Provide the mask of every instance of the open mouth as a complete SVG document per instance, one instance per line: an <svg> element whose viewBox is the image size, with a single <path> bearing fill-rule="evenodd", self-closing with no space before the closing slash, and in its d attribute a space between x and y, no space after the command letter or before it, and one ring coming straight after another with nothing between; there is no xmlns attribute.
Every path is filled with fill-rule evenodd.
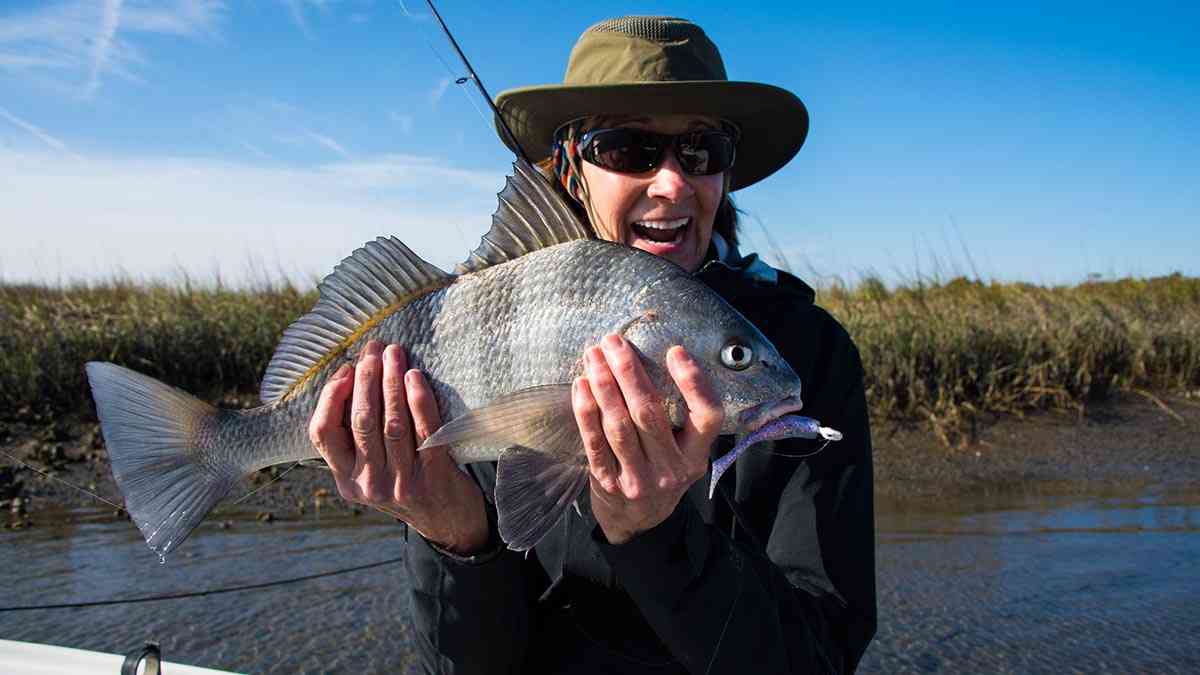
<svg viewBox="0 0 1200 675"><path fill-rule="evenodd" d="M691 223L692 219L688 217L663 220L648 220L636 221L630 225L634 234L643 239L662 244L677 244L682 242L687 230Z"/></svg>

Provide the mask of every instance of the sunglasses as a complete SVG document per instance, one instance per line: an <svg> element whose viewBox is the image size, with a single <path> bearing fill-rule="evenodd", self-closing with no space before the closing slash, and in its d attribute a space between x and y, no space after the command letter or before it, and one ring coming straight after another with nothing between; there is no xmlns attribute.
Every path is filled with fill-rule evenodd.
<svg viewBox="0 0 1200 675"><path fill-rule="evenodd" d="M664 134L637 128L620 127L608 129L596 129L581 135L578 145L580 156L591 164L619 173L636 174L649 172L661 164L668 148L673 148L675 156L684 173L696 176L715 175L728 169L734 164L737 140L733 134L722 130L705 130L688 132L676 135Z"/></svg>

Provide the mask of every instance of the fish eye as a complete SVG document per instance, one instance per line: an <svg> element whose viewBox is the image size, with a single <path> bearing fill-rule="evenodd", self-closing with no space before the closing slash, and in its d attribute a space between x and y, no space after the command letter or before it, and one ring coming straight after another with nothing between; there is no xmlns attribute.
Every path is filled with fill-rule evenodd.
<svg viewBox="0 0 1200 675"><path fill-rule="evenodd" d="M734 342L726 345L721 351L721 360L724 365L735 370L743 370L749 366L753 359L753 350L748 346Z"/></svg>

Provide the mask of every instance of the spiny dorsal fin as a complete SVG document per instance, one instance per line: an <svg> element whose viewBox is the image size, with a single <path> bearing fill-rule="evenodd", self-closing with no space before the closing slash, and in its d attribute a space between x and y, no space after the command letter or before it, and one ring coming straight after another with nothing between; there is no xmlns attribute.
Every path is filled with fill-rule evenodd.
<svg viewBox="0 0 1200 675"><path fill-rule="evenodd" d="M318 286L320 298L312 310L288 327L267 368L259 395L264 403L272 403L282 399L340 355L364 332L413 300L450 283L452 276L420 258L395 237L379 237L346 257Z"/></svg>
<svg viewBox="0 0 1200 675"><path fill-rule="evenodd" d="M592 238L591 230L579 219L536 168L521 159L514 163L514 174L508 178L504 189L498 194L499 204L492 221L492 227L466 261L456 266L455 273L465 274L515 259L532 251L575 240Z"/></svg>

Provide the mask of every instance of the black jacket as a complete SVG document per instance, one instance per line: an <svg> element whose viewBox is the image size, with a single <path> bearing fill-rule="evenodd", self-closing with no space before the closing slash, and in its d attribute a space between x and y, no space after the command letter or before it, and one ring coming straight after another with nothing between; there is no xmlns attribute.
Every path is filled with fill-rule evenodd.
<svg viewBox="0 0 1200 675"><path fill-rule="evenodd" d="M805 414L843 432L844 439L803 460L785 456L813 452L823 441L794 439L747 451L722 479L715 499L706 499L707 480L698 481L667 521L621 546L608 545L592 518L571 513L528 556L502 549L467 560L439 553L414 532L408 538L406 568L411 581L416 647L424 671L440 673L739 673L846 672L854 669L876 629L871 444L860 357L848 334L828 313L813 304L814 290L796 278L722 248L719 262L709 262L697 275L758 326L802 378ZM494 487L495 465L477 464L470 467L488 495ZM730 448L731 439L721 438L713 457Z"/></svg>

